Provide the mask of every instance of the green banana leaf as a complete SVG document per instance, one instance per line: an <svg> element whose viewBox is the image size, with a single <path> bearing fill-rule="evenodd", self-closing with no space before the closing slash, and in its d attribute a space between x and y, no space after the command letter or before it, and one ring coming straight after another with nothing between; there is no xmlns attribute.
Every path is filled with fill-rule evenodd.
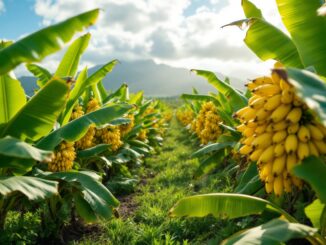
<svg viewBox="0 0 326 245"><path fill-rule="evenodd" d="M26 97L25 92L19 81L8 74L3 74L5 75L0 76L0 124L6 123L15 116L15 115L26 103Z"/></svg>
<svg viewBox="0 0 326 245"><path fill-rule="evenodd" d="M69 90L69 85L64 80L56 79L50 81L31 98L16 114L13 118L12 117L0 134L2 138L7 135L23 140L27 139L35 141L48 134L52 129L59 115L64 108Z"/></svg>
<svg viewBox="0 0 326 245"><path fill-rule="evenodd" d="M0 139L0 155L4 156L17 158L24 159L32 159L38 161L47 161L51 160L52 152L39 149L29 144L12 137L8 136L5 137Z"/></svg>
<svg viewBox="0 0 326 245"><path fill-rule="evenodd" d="M20 193L27 197L30 201L37 201L45 199L58 194L58 183L55 181L47 180L40 178L28 176L11 176L9 177L0 177L0 194L4 196L8 196L16 193Z"/></svg>
<svg viewBox="0 0 326 245"><path fill-rule="evenodd" d="M39 87L42 88L50 79L51 81L52 76L50 72L44 68L38 65L34 64L27 64L26 67L34 76L38 78L37 82L36 82Z"/></svg>
<svg viewBox="0 0 326 245"><path fill-rule="evenodd" d="M135 105L140 106L142 103L143 99L144 91L139 91L139 92L131 96L129 103L132 104L137 104Z"/></svg>
<svg viewBox="0 0 326 245"><path fill-rule="evenodd" d="M305 67L313 66L316 70L318 74L325 76L326 74L326 55L325 57L326 49L326 18L317 15L317 11L322 5L323 1L317 0L302 1L290 0L276 0L281 17L283 22L290 34L294 43L298 50L302 61Z"/></svg>
<svg viewBox="0 0 326 245"><path fill-rule="evenodd" d="M99 93L100 97L100 101L103 102L103 101L108 95L108 94L105 87L103 83L103 81L101 81L97 83L97 89Z"/></svg>
<svg viewBox="0 0 326 245"><path fill-rule="evenodd" d="M322 202L318 199L317 198L314 202L305 207L304 211L306 215L310 220L315 228L317 228L323 230L325 227L326 229L326 222L325 217L326 219L326 214L322 214L325 213L326 213L325 209L326 205L321 203Z"/></svg>
<svg viewBox="0 0 326 245"><path fill-rule="evenodd" d="M97 156L106 151L110 148L110 145L106 144L99 144L95 146L87 149L83 150L77 152L77 157L80 158L88 158L92 157Z"/></svg>
<svg viewBox="0 0 326 245"><path fill-rule="evenodd" d="M115 98L119 98L123 97L123 95L125 92L126 88L128 85L124 83L116 90L116 91L110 94L103 100L103 104L107 103L111 100Z"/></svg>
<svg viewBox="0 0 326 245"><path fill-rule="evenodd" d="M313 156L308 156L310 157L305 158L300 165L294 167L293 170L293 174L309 183L312 187L321 201L322 203L326 204L326 188L325 190L326 182L325 178L326 174L326 166L324 162L324 161L317 157Z"/></svg>
<svg viewBox="0 0 326 245"><path fill-rule="evenodd" d="M88 45L91 35L88 33L84 35L75 40L69 47L61 61L54 75L54 76L61 77L75 77L78 67L78 66L81 56L88 46Z"/></svg>
<svg viewBox="0 0 326 245"><path fill-rule="evenodd" d="M236 233L222 242L221 245L238 245L242 244L263 245L267 245L282 244L292 239L297 238L303 238L312 237L317 234L317 229L302 224L296 223L289 223L288 221L281 219L274 219L264 224L245 230Z"/></svg>
<svg viewBox="0 0 326 245"><path fill-rule="evenodd" d="M206 216L210 214L216 217L232 219L235 218L247 216L249 215L260 214L265 210L273 211L283 215L291 222L296 222L296 220L284 211L278 207L274 204L266 200L260 198L247 195L240 194L226 193L213 193L209 194L197 195L184 198L178 201L178 203L170 210L169 215L172 217L182 217L186 216L191 217L202 217Z"/></svg>
<svg viewBox="0 0 326 245"><path fill-rule="evenodd" d="M60 128L52 132L37 143L35 147L46 150L54 150L57 145L61 143L61 141L65 140L70 142L74 142L84 136L88 129L90 125L94 124L97 128L98 127L105 125L109 123L113 120L122 116L129 110L133 107L131 105L121 104L116 104L111 106L105 107L85 115L68 123Z"/></svg>
<svg viewBox="0 0 326 245"><path fill-rule="evenodd" d="M212 153L212 155L201 161L199 166L196 170L194 174L194 177L199 177L209 173L212 171L216 170L223 162L224 158L226 157L226 153L224 150L220 150L220 151Z"/></svg>
<svg viewBox="0 0 326 245"><path fill-rule="evenodd" d="M0 50L0 75L5 74L20 64L26 62L26 63L37 62L43 59L44 57L57 51L61 48L62 43L66 43L73 37L76 32L81 31L85 28L95 23L99 14L99 9L95 9L76 16L54 25L48 27L34 33L20 40L5 48Z"/></svg>
<svg viewBox="0 0 326 245"><path fill-rule="evenodd" d="M214 152L219 151L228 147L231 147L235 145L235 142L227 142L223 143L215 143L209 144L203 147L192 154L191 157L197 157L201 156Z"/></svg>
<svg viewBox="0 0 326 245"><path fill-rule="evenodd" d="M195 72L198 75L203 77L207 79L208 82L213 86L228 99L230 104L232 107L234 111L236 111L246 106L247 104L247 99L245 96L235 89L230 85L219 79L216 76L213 72L202 70L198 70L192 69L191 71Z"/></svg>
<svg viewBox="0 0 326 245"><path fill-rule="evenodd" d="M202 101L211 101L217 106L221 106L219 101L214 97L209 95L204 95L188 94L183 94L182 93L181 98L185 100Z"/></svg>
<svg viewBox="0 0 326 245"><path fill-rule="evenodd" d="M252 17L263 19L263 16L261 10L258 8L251 2L247 0L242 0L242 6L244 13L247 19L248 18L254 18Z"/></svg>
<svg viewBox="0 0 326 245"><path fill-rule="evenodd" d="M65 182L67 185L75 187L78 191L80 193L79 198L82 198L85 202L77 205L83 205L84 209L88 207L84 205L87 203L91 209L98 218L103 218L107 219L111 217L112 213L112 208L119 206L119 202L111 193L100 181L100 176L99 176L92 172L85 171L73 172L58 172L54 173L48 172L43 172L39 171L36 176L41 176L46 179Z"/></svg>
<svg viewBox="0 0 326 245"><path fill-rule="evenodd" d="M239 183L235 189L235 192L238 193L243 194L252 195L257 192L257 191L263 187L263 183L260 180L258 174L258 170L255 162L252 162L247 168L246 170L241 177Z"/></svg>
<svg viewBox="0 0 326 245"><path fill-rule="evenodd" d="M305 70L301 70L292 68L287 68L287 75L282 73L282 70L279 70L281 76L285 77L285 79L289 78L289 82L295 87L297 94L308 106L310 108L317 113L320 118L322 123L326 126L326 102L325 97L326 85L324 81L320 79L317 75L311 72Z"/></svg>
<svg viewBox="0 0 326 245"><path fill-rule="evenodd" d="M289 37L280 30L274 26L264 20L257 18L251 18L233 22L224 26L230 26L235 25L240 27L245 26L249 26L244 41L249 48L262 60L265 61L271 59L279 61L286 66L293 67L303 68L303 65L300 56L296 47L290 37Z"/></svg>
<svg viewBox="0 0 326 245"><path fill-rule="evenodd" d="M82 75L80 74L77 80L75 85L70 94L67 104L65 112L63 114L63 118L59 121L63 123L62 124L62 125L66 124L69 120L71 113L76 102L81 95L85 92L87 88L92 87L90 86L95 85L103 79L110 72L111 72L114 67L118 62L117 60L113 60L104 65L90 76L87 79L87 68L86 68L82 71Z"/></svg>

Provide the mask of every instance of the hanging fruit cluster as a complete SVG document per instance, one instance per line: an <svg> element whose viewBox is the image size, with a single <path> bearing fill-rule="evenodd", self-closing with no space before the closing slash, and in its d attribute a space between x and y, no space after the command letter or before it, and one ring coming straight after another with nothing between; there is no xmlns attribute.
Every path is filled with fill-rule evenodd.
<svg viewBox="0 0 326 245"><path fill-rule="evenodd" d="M112 151L116 151L123 145L123 141L122 143L121 138L120 131L118 126L108 126L104 128L96 130L96 141L99 145L100 143L109 144L110 146Z"/></svg>
<svg viewBox="0 0 326 245"><path fill-rule="evenodd" d="M196 133L200 140L202 144L207 144L208 142L212 142L216 140L220 135L221 134L221 130L219 126L219 124L221 121L220 117L219 117L217 109L213 102L206 102L202 104L202 105L198 115L194 121L192 122L191 129Z"/></svg>
<svg viewBox="0 0 326 245"><path fill-rule="evenodd" d="M73 142L69 142L63 141L57 147L54 153L54 155L52 159L48 164L48 168L49 170L54 172L61 171L67 171L71 169L72 169L74 158L75 160L76 154Z"/></svg>
<svg viewBox="0 0 326 245"><path fill-rule="evenodd" d="M139 133L137 135L137 139L141 141L146 141L147 139L147 130L145 129L141 129Z"/></svg>
<svg viewBox="0 0 326 245"><path fill-rule="evenodd" d="M76 149L81 149L81 150L89 148L94 146L94 139L96 131L96 129L94 125L91 125L88 130L87 132L82 138L75 142ZM87 104L86 113L89 113L94 111L100 108L100 105L97 99L93 98L91 98Z"/></svg>
<svg viewBox="0 0 326 245"><path fill-rule="evenodd" d="M318 156L322 154L326 154L326 131L325 127L318 123L315 117L309 110L305 103L297 97L293 86L281 78L276 71L273 71L271 77L261 77L252 81L247 84L248 89L252 92L252 97L249 99L248 106L235 113L235 116L243 123L236 128L242 133L243 137L241 142L243 143L240 153L248 156L250 160L257 161L260 179L265 182L265 188L267 193L273 192L278 196L282 195L284 191L288 193L292 191L294 186L302 188L302 181L291 174L292 168L307 156L312 155Z"/></svg>
<svg viewBox="0 0 326 245"><path fill-rule="evenodd" d="M194 114L192 110L188 109L183 109L185 110L178 110L176 114L178 120L185 126L190 125L194 118Z"/></svg>

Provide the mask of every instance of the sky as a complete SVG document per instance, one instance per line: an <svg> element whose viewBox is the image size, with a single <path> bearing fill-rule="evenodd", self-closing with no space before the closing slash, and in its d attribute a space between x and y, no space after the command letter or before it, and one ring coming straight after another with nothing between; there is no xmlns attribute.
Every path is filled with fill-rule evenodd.
<svg viewBox="0 0 326 245"><path fill-rule="evenodd" d="M96 25L88 30L92 35L91 43L83 56L81 67L86 65L90 67L97 64L102 64L113 59L128 60L152 59L158 64L162 64L190 69L204 69L219 72L229 76L245 79L252 78L256 76L266 74L272 66L272 61L261 62L243 42L245 32L236 27L220 28L224 25L236 20L243 19L244 15L241 6L241 0L91 0L0 0L0 39L17 40L22 37L41 28L65 19L72 16L98 7L102 9L100 17ZM284 30L276 8L275 0L252 0L257 6L261 8L265 19ZM62 51L45 59L42 64L50 70L54 71L64 51ZM28 74L22 65L16 69L17 76Z"/></svg>

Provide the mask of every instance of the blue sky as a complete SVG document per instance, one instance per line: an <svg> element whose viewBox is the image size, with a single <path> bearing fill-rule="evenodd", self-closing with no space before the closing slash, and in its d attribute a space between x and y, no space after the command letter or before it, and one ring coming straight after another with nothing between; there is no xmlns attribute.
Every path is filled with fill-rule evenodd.
<svg viewBox="0 0 326 245"><path fill-rule="evenodd" d="M110 59L116 58L120 60L141 60L148 59L175 67L194 68L211 70L238 77L249 77L266 72L270 64L261 62L245 45L242 40L246 33L234 27L221 29L220 26L245 17L241 8L241 0L127 0L0 0L0 39L10 39L16 40L22 36L35 31L49 24L58 22L77 14L98 7L105 10L101 15L99 20L95 26L88 31L93 35L87 51L84 55L81 66L86 65L90 66L106 62ZM280 21L275 17L275 0L251 0L264 10L265 17L278 25ZM62 52L43 61L43 65L54 70L62 56ZM16 73L24 73L23 69Z"/></svg>
<svg viewBox="0 0 326 245"><path fill-rule="evenodd" d="M28 33L35 31L41 27L41 23L42 19L41 17L36 15L34 9L35 0L4 0L3 2L6 10L0 13L0 37L4 39L16 39L22 35Z"/></svg>

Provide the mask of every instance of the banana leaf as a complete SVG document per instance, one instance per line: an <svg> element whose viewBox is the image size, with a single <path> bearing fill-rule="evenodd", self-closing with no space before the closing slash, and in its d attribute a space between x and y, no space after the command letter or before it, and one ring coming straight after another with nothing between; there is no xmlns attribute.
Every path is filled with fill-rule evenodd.
<svg viewBox="0 0 326 245"><path fill-rule="evenodd" d="M9 46L0 50L0 75L5 74L20 64L25 62L28 63L41 61L44 57L57 51L61 48L62 44L69 42L76 32L81 31L85 28L95 23L99 14L99 9L95 9L81 14L54 25L50 26L25 37Z"/></svg>
<svg viewBox="0 0 326 245"><path fill-rule="evenodd" d="M26 67L34 76L38 78L37 82L36 82L39 87L42 88L52 77L51 73L49 71L42 67L38 65L34 64L27 64Z"/></svg>

